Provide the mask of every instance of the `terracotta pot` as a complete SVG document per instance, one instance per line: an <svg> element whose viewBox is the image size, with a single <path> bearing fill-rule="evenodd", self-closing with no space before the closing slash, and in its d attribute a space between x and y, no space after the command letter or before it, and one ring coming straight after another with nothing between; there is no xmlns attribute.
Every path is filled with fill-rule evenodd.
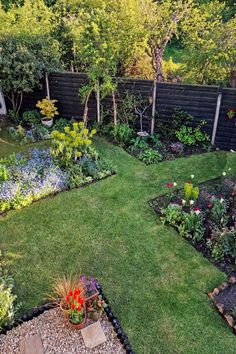
<svg viewBox="0 0 236 354"><path fill-rule="evenodd" d="M48 127L52 127L53 123L53 118L51 119L49 119L45 117L43 118L42 118L41 122L43 123L41 124L48 126Z"/></svg>
<svg viewBox="0 0 236 354"><path fill-rule="evenodd" d="M65 318L66 323L69 327L73 329L80 330L83 328L84 328L86 322L87 316L86 309L84 305L84 318L83 322L79 323L80 324L75 324L71 322L70 323L69 316L69 310L68 310L64 308L63 307L62 301L60 304L60 307L64 315L64 320Z"/></svg>

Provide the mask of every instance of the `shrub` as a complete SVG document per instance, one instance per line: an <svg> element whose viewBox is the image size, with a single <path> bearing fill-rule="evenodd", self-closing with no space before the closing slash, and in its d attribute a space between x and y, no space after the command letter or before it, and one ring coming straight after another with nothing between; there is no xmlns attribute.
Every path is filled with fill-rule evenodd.
<svg viewBox="0 0 236 354"><path fill-rule="evenodd" d="M216 225L217 228L221 228L227 225L227 224L229 220L229 216L227 214L227 210L228 212L229 205L228 201L222 198L215 198L212 200L213 204L212 208L210 210L210 219L214 225Z"/></svg>
<svg viewBox="0 0 236 354"><path fill-rule="evenodd" d="M130 141L134 134L134 131L126 124L119 124L115 126L114 126L111 132L111 134L113 137L116 143L120 144L121 145L126 145Z"/></svg>
<svg viewBox="0 0 236 354"><path fill-rule="evenodd" d="M191 200L196 201L198 199L199 195L199 189L198 187L194 187L192 182L186 182L184 185L184 198L188 203Z"/></svg>
<svg viewBox="0 0 236 354"><path fill-rule="evenodd" d="M209 141L210 140L209 136L206 132L202 131L202 127L207 123L205 121L201 121L201 122L196 128L192 127L187 127L189 126L184 125L177 131L176 132L176 136L180 142L186 145L191 146L198 144L202 144Z"/></svg>
<svg viewBox="0 0 236 354"><path fill-rule="evenodd" d="M216 228L212 231L211 239L206 243L208 247L211 251L212 256L217 260L221 260L226 256L230 256L235 259L236 257L236 230L233 228L228 228L226 227L222 229Z"/></svg>
<svg viewBox="0 0 236 354"><path fill-rule="evenodd" d="M203 238L204 234L204 230L203 219L202 213L197 211L192 211L189 213L183 213L183 217L181 223L178 227L178 230L181 236L195 240L199 241Z"/></svg>
<svg viewBox="0 0 236 354"><path fill-rule="evenodd" d="M56 104L57 100L51 100L47 98L45 98L41 101L38 101L36 105L36 107L40 108L40 113L45 117L49 119L51 119L55 117L55 116L59 114L56 105L55 107L55 102Z"/></svg>
<svg viewBox="0 0 236 354"><path fill-rule="evenodd" d="M192 124L193 120L193 116L179 109L174 109L171 114L166 114L166 121L164 122L158 123L158 130L161 134L166 140L172 140L176 138L176 131L180 130L182 126L189 126Z"/></svg>
<svg viewBox="0 0 236 354"><path fill-rule="evenodd" d="M58 119L54 122L53 129L54 130L56 130L60 132L64 132L64 128L67 126L70 126L70 121L67 120L69 119L64 118L60 118Z"/></svg>
<svg viewBox="0 0 236 354"><path fill-rule="evenodd" d="M76 161L79 158L85 155L89 150L89 148L92 143L91 139L96 132L95 128L90 131L84 127L84 122L78 123L73 123L73 127L72 129L68 126L64 128L64 133L60 133L59 131L55 130L51 133L52 141L51 153L53 157L59 159L61 165L65 167Z"/></svg>
<svg viewBox="0 0 236 354"><path fill-rule="evenodd" d="M32 111L25 111L22 116L22 119L23 123L28 124L32 126L39 124L41 121L41 117L38 111L34 110L30 110Z"/></svg>
<svg viewBox="0 0 236 354"><path fill-rule="evenodd" d="M152 149L153 148L147 148L149 149L145 149L142 153L141 152L138 156L139 159L148 165L157 163L163 160L163 156L157 151Z"/></svg>
<svg viewBox="0 0 236 354"><path fill-rule="evenodd" d="M14 305L15 299L16 301L16 296L12 294L13 284L13 280L9 277L5 276L0 278L0 326L0 330L3 326L4 325L8 325L12 323L13 322L16 311L16 307Z"/></svg>

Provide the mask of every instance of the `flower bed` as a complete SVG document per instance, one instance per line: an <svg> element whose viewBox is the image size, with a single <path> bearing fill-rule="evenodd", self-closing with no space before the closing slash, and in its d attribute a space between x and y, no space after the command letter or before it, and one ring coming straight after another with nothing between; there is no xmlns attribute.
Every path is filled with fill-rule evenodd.
<svg viewBox="0 0 236 354"><path fill-rule="evenodd" d="M236 269L235 263L236 257L236 180L235 176L223 176L222 178L204 183L199 186L194 186L193 180L194 176L192 180L185 183L184 190L175 190L174 188L176 183L167 183L168 194L150 201L149 203L161 217L162 223L171 225L199 251L222 270L228 273Z"/></svg>
<svg viewBox="0 0 236 354"><path fill-rule="evenodd" d="M104 126L98 126L98 131L106 136L115 143L121 146L129 153L148 165L158 163L165 160L173 160L173 159L199 153L208 152L214 149L210 142L210 138L204 129L206 121L202 120L197 126L193 126L193 117L185 112L176 109L172 113L169 120L158 124L156 130L158 134L149 135L148 133L144 131L138 132L135 126L127 123L118 124L115 126L111 124Z"/></svg>
<svg viewBox="0 0 236 354"><path fill-rule="evenodd" d="M0 160L0 212L2 213L12 209L18 209L28 205L37 200L64 190L85 185L112 175L115 171L110 161L99 158L98 153L90 146L92 142L91 138L95 131L91 134L88 130L83 128L83 124L74 123L74 128L72 131L69 126L65 128L67 135L58 131L54 131L52 145L51 149L33 149L24 154L14 154L8 157Z"/></svg>

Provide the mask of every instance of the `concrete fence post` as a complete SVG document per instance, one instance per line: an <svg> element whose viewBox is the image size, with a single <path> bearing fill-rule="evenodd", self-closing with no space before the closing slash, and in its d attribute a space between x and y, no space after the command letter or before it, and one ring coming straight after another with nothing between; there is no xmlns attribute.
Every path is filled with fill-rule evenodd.
<svg viewBox="0 0 236 354"><path fill-rule="evenodd" d="M46 91L48 99L50 100L50 91L49 80L49 76L47 72L46 71L45 77L46 87Z"/></svg>
<svg viewBox="0 0 236 354"><path fill-rule="evenodd" d="M213 145L215 144L216 134L218 126L219 117L221 105L222 97L222 92L220 91L218 91L218 95L217 99L215 115L214 120L212 134L211 140L211 144Z"/></svg>

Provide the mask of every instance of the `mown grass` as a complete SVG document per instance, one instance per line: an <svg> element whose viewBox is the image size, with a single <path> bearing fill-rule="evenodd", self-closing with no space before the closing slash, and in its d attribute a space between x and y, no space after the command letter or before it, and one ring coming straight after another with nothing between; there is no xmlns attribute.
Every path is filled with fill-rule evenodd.
<svg viewBox="0 0 236 354"><path fill-rule="evenodd" d="M148 167L122 150L98 137L95 145L102 155L112 159L117 166L118 174L88 187L61 193L55 197L42 200L22 210L9 212L6 217L0 220L0 236L1 248L7 253L8 267L16 282L16 291L23 311L41 303L46 294L50 293L53 278L65 273L83 273L92 274L99 279L112 305L131 341L136 353L187 354L219 354L236 352L236 338L215 310L206 294L227 277L217 269L175 232L172 228L161 225L157 216L148 205L148 200L165 192L165 183L174 180L181 184L193 172L199 182L220 176L223 170L230 166L236 172L236 155L224 152L209 153L162 163ZM0 145L0 154L5 154L7 150Z"/></svg>

